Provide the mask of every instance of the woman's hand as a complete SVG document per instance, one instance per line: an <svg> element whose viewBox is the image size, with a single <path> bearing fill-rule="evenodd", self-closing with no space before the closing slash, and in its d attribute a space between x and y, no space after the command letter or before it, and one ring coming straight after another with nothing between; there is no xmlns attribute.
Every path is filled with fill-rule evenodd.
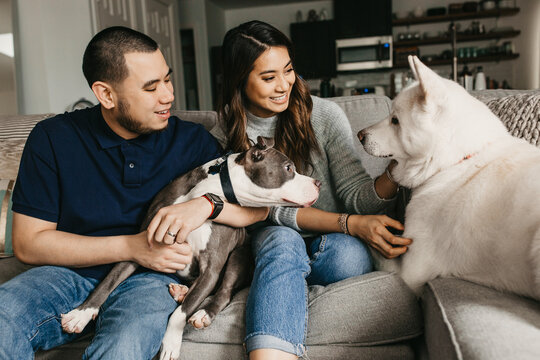
<svg viewBox="0 0 540 360"><path fill-rule="evenodd" d="M403 225L399 222L385 215L350 215L347 223L350 234L354 236L362 239L370 246L377 250L385 257L390 259L400 256L408 250L407 246L413 243L411 239L401 237L393 235L387 228L389 226L400 231L404 229Z"/></svg>
<svg viewBox="0 0 540 360"><path fill-rule="evenodd" d="M148 245L152 248L152 243L165 244L183 243L186 239L190 232L201 226L208 218L211 214L212 208L208 200L202 197L199 197L186 202L161 208L156 214L150 223L147 230L147 237Z"/></svg>
<svg viewBox="0 0 540 360"><path fill-rule="evenodd" d="M147 243L147 230L138 234L130 236L127 247L131 253L130 259L144 267L157 271L167 273L174 273L185 268L187 264L190 264L193 256L191 246L186 242L169 245L158 243L150 248Z"/></svg>

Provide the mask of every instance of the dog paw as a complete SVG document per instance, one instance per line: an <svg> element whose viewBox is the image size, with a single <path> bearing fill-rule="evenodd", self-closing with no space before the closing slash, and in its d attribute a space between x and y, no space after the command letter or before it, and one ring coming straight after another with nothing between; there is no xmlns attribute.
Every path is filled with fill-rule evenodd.
<svg viewBox="0 0 540 360"><path fill-rule="evenodd" d="M168 334L166 333L161 345L160 352L160 360L178 360L180 355L182 336L176 337L172 334Z"/></svg>
<svg viewBox="0 0 540 360"><path fill-rule="evenodd" d="M212 320L206 310L202 309L201 309L191 316L189 320L188 321L191 325L197 329L201 329L201 328L210 326Z"/></svg>
<svg viewBox="0 0 540 360"><path fill-rule="evenodd" d="M171 283L170 285L169 283L169 292L175 301L179 303L179 304L183 302L184 298L187 293L189 289L188 287L184 285Z"/></svg>
<svg viewBox="0 0 540 360"><path fill-rule="evenodd" d="M96 308L88 308L83 310L75 309L66 314L61 314L61 322L62 328L65 332L70 333L81 333L90 320L95 319L98 314L99 310Z"/></svg>

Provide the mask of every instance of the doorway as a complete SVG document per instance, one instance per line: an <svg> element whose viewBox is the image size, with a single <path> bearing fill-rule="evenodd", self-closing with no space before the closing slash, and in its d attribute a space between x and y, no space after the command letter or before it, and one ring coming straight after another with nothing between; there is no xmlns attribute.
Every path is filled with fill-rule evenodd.
<svg viewBox="0 0 540 360"><path fill-rule="evenodd" d="M193 29L183 29L180 31L182 50L182 58L184 74L184 78L186 107L187 110L199 110L200 108L198 94L197 71L196 66L195 49L194 34Z"/></svg>

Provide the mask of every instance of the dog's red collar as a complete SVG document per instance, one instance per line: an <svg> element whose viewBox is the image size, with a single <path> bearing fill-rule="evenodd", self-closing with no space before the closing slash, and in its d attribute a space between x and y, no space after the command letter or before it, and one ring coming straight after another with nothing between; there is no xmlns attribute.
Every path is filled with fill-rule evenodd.
<svg viewBox="0 0 540 360"><path fill-rule="evenodd" d="M462 162L471 158L477 154L478 153L471 153L473 154L469 154L463 157L458 163L458 164Z"/></svg>

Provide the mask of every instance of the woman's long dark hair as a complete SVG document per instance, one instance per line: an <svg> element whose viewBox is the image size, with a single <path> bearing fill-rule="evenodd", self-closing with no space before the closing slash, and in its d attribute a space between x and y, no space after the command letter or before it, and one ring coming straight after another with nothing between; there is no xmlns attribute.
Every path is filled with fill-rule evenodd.
<svg viewBox="0 0 540 360"><path fill-rule="evenodd" d="M246 111L248 99L244 93L248 77L260 55L271 47L286 47L294 67L294 53L292 43L284 34L274 27L266 23L258 21L250 21L228 31L224 38L222 50L223 62L223 84L218 109L219 116L223 119L228 140L227 148L235 153L248 149L250 145L246 132L247 122ZM296 80L291 91L288 109L278 115L275 134L275 147L286 155L293 161L300 172L306 173L311 163L311 151L320 152L310 120L313 105L307 84L295 73Z"/></svg>

